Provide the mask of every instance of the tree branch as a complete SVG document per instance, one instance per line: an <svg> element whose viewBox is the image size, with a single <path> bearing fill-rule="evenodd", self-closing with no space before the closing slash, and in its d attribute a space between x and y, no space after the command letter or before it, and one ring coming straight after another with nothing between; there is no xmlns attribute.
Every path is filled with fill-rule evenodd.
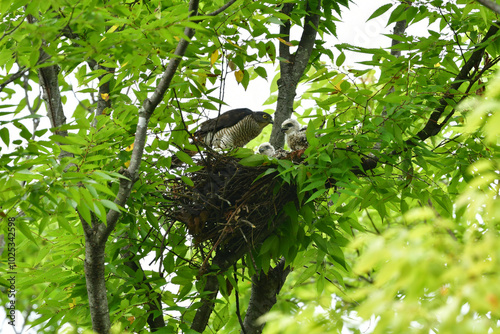
<svg viewBox="0 0 500 334"><path fill-rule="evenodd" d="M23 24L26 17L23 17L19 22L19 24L10 30L5 30L1 37L0 36L0 41L1 41L7 36L13 33Z"/></svg>
<svg viewBox="0 0 500 334"><path fill-rule="evenodd" d="M1 83L0 84L0 92L10 83L22 77L25 73L26 72L30 70L30 68L22 67L17 72L11 75L8 79Z"/></svg>
<svg viewBox="0 0 500 334"><path fill-rule="evenodd" d="M317 7L315 8L308 8L309 13L305 18L304 27L298 48L295 54L293 67L294 67L293 75L294 75L293 79L296 85L297 85L305 70L308 65L310 57L314 48L320 17L319 10L320 12L321 1L317 1Z"/></svg>
<svg viewBox="0 0 500 334"><path fill-rule="evenodd" d="M216 277L214 273L227 271L226 270L244 256L249 251L245 244L241 244L230 250L226 250L226 252L218 253L213 258L212 263L213 267L217 269L207 274L207 281L204 290L204 294L209 293L207 297L202 298L203 306L198 309L191 328L201 333L204 331L207 325L214 306L215 300L217 293L215 291L218 287L218 282L208 282L211 276L217 281ZM284 212L275 218L273 224L271 224L257 236L256 235L252 243L257 247L274 232L275 228L281 224L288 217Z"/></svg>
<svg viewBox="0 0 500 334"><path fill-rule="evenodd" d="M151 97L145 100L139 110L139 118L135 136L134 144L129 167L122 172L127 179L120 179L120 185L117 196L114 202L120 206L124 206L130 195L133 185L137 179L147 136L147 128L150 118L158 105L162 100L176 72L182 58L186 51L189 41L181 39L178 44L173 57L167 66L156 88ZM105 233L101 236L101 240L105 242L115 227L120 213L111 209L107 215L107 228ZM198 10L199 0L191 0L189 6L190 16L197 16ZM196 34L194 28L185 28L184 34L190 39Z"/></svg>
<svg viewBox="0 0 500 334"><path fill-rule="evenodd" d="M105 276L105 243L101 243L97 237L103 231L102 224L96 219L94 214L92 214L92 226L78 213L83 226L85 238L85 255L84 266L86 286L88 296L89 306L92 324L92 329L99 334L108 334L110 330L111 326L109 314Z"/></svg>
<svg viewBox="0 0 500 334"><path fill-rule="evenodd" d="M475 0L486 7L499 14L500 14L500 5L490 0Z"/></svg>
<svg viewBox="0 0 500 334"><path fill-rule="evenodd" d="M60 70L57 64L44 67L38 69L39 83L43 92L42 97L46 104L47 113L52 127L55 133L56 134L64 137L68 135L66 130L60 130L60 127L66 124L66 119L63 108L59 86L58 75ZM41 64L50 59L50 55L46 53L43 47L45 42L42 42L42 45L39 50L40 52L37 64ZM61 158L74 156L70 153L62 150L59 156ZM30 24L34 24L36 20L32 15L28 15L27 19Z"/></svg>
<svg viewBox="0 0 500 334"><path fill-rule="evenodd" d="M297 50L294 55L290 55L289 36L290 36L291 24L290 20L285 21L280 28L280 36L285 42L279 43L279 51L281 60L280 67L281 76L278 82L278 97L274 123L271 134L270 143L276 148L282 148L284 144L284 135L281 131L281 124L290 117L293 111L293 106L297 85L307 66L314 47L320 17L319 12L321 3L319 0L315 9L308 8L308 14L305 18L304 27ZM282 14L290 15L294 5L293 3L287 3L283 5Z"/></svg>
<svg viewBox="0 0 500 334"><path fill-rule="evenodd" d="M452 82L444 97L439 101L439 105L432 114L422 130L419 131L415 137L406 140L406 145L411 146L415 146L418 141L423 141L438 134L441 130L448 122L454 114L454 108L440 124L439 120L449 104L448 100L453 98L457 89L465 82L474 82L479 78L468 75L473 68L478 68L483 58L488 40L494 36L498 32L500 21L495 21L468 60L461 69L459 73ZM352 171L357 175L362 174L366 171L376 168L380 157L373 156L362 158L362 163L363 171L356 167ZM390 155L399 154L399 152L395 152Z"/></svg>
<svg viewBox="0 0 500 334"><path fill-rule="evenodd" d="M120 213L110 209L106 215L107 225L96 220L92 222L92 227L84 221L83 217L80 217L85 233L85 249L86 253L85 262L85 270L87 289L93 330L100 334L108 334L110 330L110 323L104 267L105 255L105 247L107 239L116 226ZM133 185L138 178L140 165L147 136L147 126L151 116L162 99L172 80L189 43L186 39L181 39L175 52L175 57L171 59L160 81L151 98L145 100L139 111L139 117L131 160L128 169L120 171L126 177L121 179L117 195L114 202L120 207L124 207L130 195ZM109 92L109 87L102 85L99 92L101 101L98 105L98 112L102 112L107 104L101 93ZM189 7L191 15L197 15L199 0L191 0ZM185 28L185 33L190 39L196 32L191 28Z"/></svg>
<svg viewBox="0 0 500 334"><path fill-rule="evenodd" d="M252 282L251 295L248 307L244 321L244 329L240 333L253 334L261 334L266 323L260 323L256 321L263 315L269 312L276 302L277 300L276 296L278 295L285 282L286 278L291 270L289 266L285 267L285 259L281 258L279 262L275 267L270 269L267 275L262 271L252 277Z"/></svg>
<svg viewBox="0 0 500 334"><path fill-rule="evenodd" d="M174 53L174 57L169 62L156 88L151 97L145 100L139 110L139 118L135 136L134 144L129 167L122 173L128 178L120 180L120 187L116 198L114 202L120 206L124 206L130 194L133 185L137 179L147 136L147 128L150 118L166 93L190 42L185 39L181 39L178 44ZM118 220L120 213L111 209L107 215L107 227L106 232L101 238L104 242L114 229ZM193 17L198 15L199 0L191 0L189 4L189 17ZM184 31L185 36L190 39L195 35L195 29L186 27ZM224 9L230 6L235 1L230 1L228 5Z"/></svg>
<svg viewBox="0 0 500 334"><path fill-rule="evenodd" d="M231 0L225 4L218 9L208 14L205 15L207 16L215 16L222 12L236 2L236 0Z"/></svg>
<svg viewBox="0 0 500 334"><path fill-rule="evenodd" d="M212 273L206 276L206 283L203 292L202 302L202 306L198 309L192 322L191 329L196 331L200 333L203 333L207 325L214 307L214 301L216 298L219 288L219 284L217 278L216 273Z"/></svg>

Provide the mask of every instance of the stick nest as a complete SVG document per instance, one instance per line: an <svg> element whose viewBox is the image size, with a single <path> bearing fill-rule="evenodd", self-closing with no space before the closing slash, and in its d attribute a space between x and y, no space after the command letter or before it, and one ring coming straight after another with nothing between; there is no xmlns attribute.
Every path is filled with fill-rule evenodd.
<svg viewBox="0 0 500 334"><path fill-rule="evenodd" d="M184 223L194 239L195 243L210 246L211 250L234 252L242 246L247 246L250 250L255 246L254 242L262 241L262 234L273 228L278 216L286 203L297 200L297 191L294 185L285 182L277 176L277 170L258 178L270 168L274 168L272 164L250 167L239 164L240 159L212 151L206 151L204 158L196 162L204 168L186 175L195 183L191 186L178 179L166 180L167 188L171 190L165 195L172 205L168 213L169 218Z"/></svg>

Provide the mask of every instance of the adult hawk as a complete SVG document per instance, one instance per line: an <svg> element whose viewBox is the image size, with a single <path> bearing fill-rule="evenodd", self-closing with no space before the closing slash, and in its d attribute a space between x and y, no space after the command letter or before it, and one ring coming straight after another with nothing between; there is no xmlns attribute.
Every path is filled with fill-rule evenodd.
<svg viewBox="0 0 500 334"><path fill-rule="evenodd" d="M285 135L287 144L290 150L295 151L300 150L304 150L308 148L309 144L306 137L306 127L301 128L301 127L297 120L291 118L284 121L281 126L281 130Z"/></svg>
<svg viewBox="0 0 500 334"><path fill-rule="evenodd" d="M223 149L230 148L242 147L254 138L259 135L264 127L273 123L272 116L264 112L254 112L247 108L241 108L228 111L216 118L207 120L200 125L199 129L195 132L195 136L203 140L206 144L215 148L219 148Z"/></svg>

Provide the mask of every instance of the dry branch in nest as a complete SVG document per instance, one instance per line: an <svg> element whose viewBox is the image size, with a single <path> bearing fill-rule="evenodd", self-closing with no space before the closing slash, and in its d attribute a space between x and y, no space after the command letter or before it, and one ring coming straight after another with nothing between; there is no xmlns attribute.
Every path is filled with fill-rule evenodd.
<svg viewBox="0 0 500 334"><path fill-rule="evenodd" d="M286 203L297 200L297 193L295 185L287 183L277 176L277 171L263 175L269 168L273 168L272 164L250 167L239 164L240 159L213 151L204 151L204 158L197 162L203 169L187 174L194 184L190 186L179 179L167 180L167 188L171 190L166 195L172 207L167 212L170 220L176 220L184 223L198 245L208 246L211 254L215 250L220 258L240 252L243 247L248 250L252 249L266 237L269 230L274 230L277 218Z"/></svg>

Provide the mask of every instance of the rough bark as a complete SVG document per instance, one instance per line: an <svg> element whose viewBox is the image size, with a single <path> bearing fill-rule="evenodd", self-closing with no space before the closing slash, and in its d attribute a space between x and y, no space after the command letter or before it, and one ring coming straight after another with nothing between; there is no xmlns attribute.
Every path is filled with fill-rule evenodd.
<svg viewBox="0 0 500 334"><path fill-rule="evenodd" d="M265 314L269 312L276 302L279 293L285 282L286 278L290 272L290 266L285 267L285 260L283 257L279 263L266 274L262 270L259 274L255 274L252 278L251 296L245 317L243 327L241 334L261 334L265 324L257 320Z"/></svg>
<svg viewBox="0 0 500 334"><path fill-rule="evenodd" d="M105 243L99 241L98 234L102 233L102 229L98 229L100 225L97 219L93 219L92 227L80 216L81 221L84 227L85 241L85 259L84 266L88 298L92 325L92 329L96 332L101 334L109 333L111 327L109 314L109 310L107 296L107 291L105 283Z"/></svg>
<svg viewBox="0 0 500 334"><path fill-rule="evenodd" d="M201 301L202 301L202 305L197 311L194 318L192 324L190 328L200 333L203 333L208 324L210 317L214 307L214 302L216 298L219 288L219 284L215 273L212 273L206 276L206 281L205 286L203 291L205 294Z"/></svg>
<svg viewBox="0 0 500 334"><path fill-rule="evenodd" d="M320 7L320 1L317 1L317 8L313 9L305 18L304 27L298 47L295 53L291 54L289 45L291 25L290 21L284 21L280 29L281 38L286 42L279 43L280 66L281 77L278 81L278 97L274 123L271 135L270 142L275 148L282 148L284 144L284 135L281 131L281 125L286 119L290 118L293 111L293 105L297 86L300 79L303 75L308 63L315 44L320 15L318 14ZM294 7L295 3L287 3L283 5L282 13L289 15Z"/></svg>
<svg viewBox="0 0 500 334"><path fill-rule="evenodd" d="M61 130L61 127L66 124L66 119L59 89L58 74L60 70L57 65L46 66L38 70L39 81L43 92L42 97L46 105L47 114L51 124L54 133L64 137L68 135L67 130ZM71 153L61 150L59 158L69 157L73 156ZM41 47L40 52L40 59L48 59L49 57Z"/></svg>
<svg viewBox="0 0 500 334"><path fill-rule="evenodd" d="M38 72L41 86L43 91L42 98L45 100L47 108L47 114L51 123L51 125L54 129L54 133L63 136L67 136L67 131L59 129L62 125L66 124L66 120L60 94L59 88L58 77L59 69L57 65L53 65L46 67L40 68Z"/></svg>

